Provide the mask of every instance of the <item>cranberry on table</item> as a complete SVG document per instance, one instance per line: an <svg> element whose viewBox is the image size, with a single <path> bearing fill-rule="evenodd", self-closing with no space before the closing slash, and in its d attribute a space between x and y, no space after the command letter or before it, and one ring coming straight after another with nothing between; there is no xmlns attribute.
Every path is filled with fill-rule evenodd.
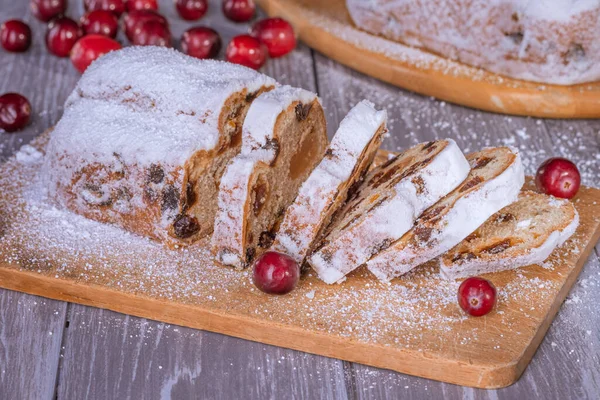
<svg viewBox="0 0 600 400"><path fill-rule="evenodd" d="M13 132L21 129L27 125L29 121L31 112L31 106L28 100L23 96L17 93L6 93L0 97L0 128L8 132Z"/></svg>
<svg viewBox="0 0 600 400"><path fill-rule="evenodd" d="M155 46L171 47L171 35L169 27L167 26L159 20L151 19L135 26L135 30L132 36L132 43L135 45L140 45L144 46L148 45Z"/></svg>
<svg viewBox="0 0 600 400"><path fill-rule="evenodd" d="M200 19L202 17L206 14L208 7L207 0L175 0L175 5L179 15L185 20L191 21Z"/></svg>
<svg viewBox="0 0 600 400"><path fill-rule="evenodd" d="M117 16L110 11L102 10L97 10L86 13L81 19L81 25L86 35L93 34L103 35L111 38L115 38L118 32L119 25Z"/></svg>
<svg viewBox="0 0 600 400"><path fill-rule="evenodd" d="M556 158L551 158L543 162L538 169L536 175L535 180L538 190L546 194L561 198L571 199L576 195L579 189L581 180L580 174L576 165L568 159L558 157Z"/></svg>
<svg viewBox="0 0 600 400"><path fill-rule="evenodd" d="M142 10L158 10L158 5L157 0L126 0L126 7L127 11Z"/></svg>
<svg viewBox="0 0 600 400"><path fill-rule="evenodd" d="M165 17L154 11L150 10L135 10L125 14L124 19L124 30L127 37L130 41L133 41L133 37L136 35L136 31L138 31L142 24L148 21L153 20L159 21L162 24L168 29L169 25Z"/></svg>
<svg viewBox="0 0 600 400"><path fill-rule="evenodd" d="M93 11L100 10L109 11L119 16L125 11L125 0L84 0L84 4L86 11Z"/></svg>
<svg viewBox="0 0 600 400"><path fill-rule="evenodd" d="M183 33L181 40L181 48L182 52L193 57L201 59L214 58L218 55L222 45L221 39L218 33L209 27L199 27L193 27Z"/></svg>
<svg viewBox="0 0 600 400"><path fill-rule="evenodd" d="M488 314L493 308L496 302L496 288L492 283L485 279L477 277L471 277L463 281L458 290L458 301L461 308L469 315L478 317Z"/></svg>
<svg viewBox="0 0 600 400"><path fill-rule="evenodd" d="M243 65L257 70L266 62L268 51L264 44L263 44L257 39L249 35L240 35L233 38L226 49L226 59L230 62Z"/></svg>
<svg viewBox="0 0 600 400"><path fill-rule="evenodd" d="M30 9L33 15L38 19L42 21L47 22L53 18L64 13L67 7L67 0L30 0Z"/></svg>
<svg viewBox="0 0 600 400"><path fill-rule="evenodd" d="M74 66L79 72L83 73L92 62L101 56L111 51L121 49L121 43L102 35L92 34L83 37L76 43L71 52L70 58Z"/></svg>
<svg viewBox="0 0 600 400"><path fill-rule="evenodd" d="M266 293L271 294L278 294L280 295L288 293L294 289L299 281L300 273L299 265L290 257L281 253L270 251L260 256L254 263L253 272L253 282L257 288Z"/></svg>
<svg viewBox="0 0 600 400"><path fill-rule="evenodd" d="M20 20L9 20L4 22L0 28L0 43L4 49L10 52L24 52L30 47L32 34L29 26Z"/></svg>
<svg viewBox="0 0 600 400"><path fill-rule="evenodd" d="M223 12L226 17L231 20L235 22L246 22L250 20L254 15L256 7L253 0L223 0L222 7Z"/></svg>
<svg viewBox="0 0 600 400"><path fill-rule="evenodd" d="M260 40L268 48L270 58L280 57L292 51L296 45L296 40L293 28L287 21L281 18L268 18L257 22L251 28L250 34Z"/></svg>
<svg viewBox="0 0 600 400"><path fill-rule="evenodd" d="M53 54L59 57L68 57L72 48L79 38L83 36L83 32L78 23L71 19L66 17L60 17L50 22L46 34L46 44L49 51Z"/></svg>

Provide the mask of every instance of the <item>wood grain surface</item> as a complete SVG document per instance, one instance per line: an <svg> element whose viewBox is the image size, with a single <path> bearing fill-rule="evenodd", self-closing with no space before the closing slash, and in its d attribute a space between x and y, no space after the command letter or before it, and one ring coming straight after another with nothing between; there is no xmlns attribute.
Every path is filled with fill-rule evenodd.
<svg viewBox="0 0 600 400"><path fill-rule="evenodd" d="M600 299L600 244L585 267L522 378L515 385L499 390L482 390L448 384L229 337L122 315L109 311L52 301L0 289L2 313L0 332L0 399L107 399L107 392L120 399L204 398L208 387L214 386L214 399L246 398L395 399L516 399L525 398L564 399L595 399L600 397L600 330L600 309L596 306ZM432 138L452 137L467 151L484 145L512 144L520 148L528 161L527 170L531 175L540 162L553 155L567 156L581 167L586 185L600 187L600 121L571 121L508 117L470 110L407 92L356 72L310 50L301 44L291 56L268 61L266 71L285 83L295 76L303 76L302 88L317 88L325 106L331 132L351 106L365 97L387 108L393 130L383 146L393 151ZM27 54L16 55L0 52L0 92L18 91L27 95L34 107L33 124L20 134L0 134L0 151L5 158L59 119L63 103L79 77L69 62L48 55L43 44L44 26L29 14L26 1L0 0L0 19L21 18L30 23L34 32L34 45ZM245 31L248 26L226 22L220 14L220 1L211 1L208 15L198 23L213 26L223 35L224 43L234 35ZM64 321L64 335L60 337L59 356L44 359L34 348L41 349L48 340L50 318ZM170 0L160 2L161 11L168 14L176 36L192 24L177 21ZM71 1L69 14L78 17L83 10L79 2ZM55 377L56 391L46 390ZM44 378L30 374L35 369L44 373ZM46 304L62 304L63 308L51 307ZM201 353L187 350L204 347ZM24 354L31 354L28 360L22 360ZM52 339L60 336L54 329ZM18 340L11 335L18 331Z"/></svg>
<svg viewBox="0 0 600 400"><path fill-rule="evenodd" d="M549 85L512 79L452 61L363 32L355 28L346 9L345 0L257 0L270 16L282 16L291 21L303 41L317 51L341 63L361 72L403 88L451 102L487 111L509 114L554 118L600 118L600 82L596 82L570 86Z"/></svg>

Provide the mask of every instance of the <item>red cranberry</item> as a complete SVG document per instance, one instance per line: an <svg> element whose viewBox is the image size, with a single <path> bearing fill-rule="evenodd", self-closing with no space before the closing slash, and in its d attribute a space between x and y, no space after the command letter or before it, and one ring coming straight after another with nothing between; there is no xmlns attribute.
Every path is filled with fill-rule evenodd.
<svg viewBox="0 0 600 400"><path fill-rule="evenodd" d="M280 57L292 51L296 45L296 40L293 28L287 21L281 18L268 18L257 22L253 25L250 34L260 40L267 47L270 57Z"/></svg>
<svg viewBox="0 0 600 400"><path fill-rule="evenodd" d="M118 18L112 12L104 10L97 10L86 13L81 20L81 24L86 35L95 34L103 35L111 38L115 38L118 31Z"/></svg>
<svg viewBox="0 0 600 400"><path fill-rule="evenodd" d="M494 307L496 300L496 289L492 283L485 279L477 277L471 277L463 281L458 290L458 301L461 308L470 315L479 317L489 313Z"/></svg>
<svg viewBox="0 0 600 400"><path fill-rule="evenodd" d="M127 11L142 10L158 10L158 5L157 0L126 0L126 5Z"/></svg>
<svg viewBox="0 0 600 400"><path fill-rule="evenodd" d="M64 13L67 7L67 0L30 0L30 9L33 15L38 19L42 21L47 22L53 18Z"/></svg>
<svg viewBox="0 0 600 400"><path fill-rule="evenodd" d="M82 74L92 62L101 56L111 51L121 49L121 44L118 42L112 39L102 35L93 34L85 36L78 41L72 49L70 58L76 69Z"/></svg>
<svg viewBox="0 0 600 400"><path fill-rule="evenodd" d="M4 49L10 52L24 52L30 47L32 34L29 26L23 22L18 20L9 20L4 22L0 28L0 43Z"/></svg>
<svg viewBox="0 0 600 400"><path fill-rule="evenodd" d="M290 257L284 254L276 252L268 251L258 258L254 264L253 273L253 283L262 291L269 294L284 294L288 293L294 289L299 281L300 273L299 265Z"/></svg>
<svg viewBox="0 0 600 400"><path fill-rule="evenodd" d="M268 51L266 47L257 39L249 35L240 35L233 38L226 49L226 59L230 62L243 65L257 70L264 64L267 58Z"/></svg>
<svg viewBox="0 0 600 400"><path fill-rule="evenodd" d="M207 0L175 0L176 9L181 17L185 20L197 20L204 16L207 11L208 7Z"/></svg>
<svg viewBox="0 0 600 400"><path fill-rule="evenodd" d="M109 11L119 16L125 11L125 0L84 0L84 3L86 11L93 11L100 10Z"/></svg>
<svg viewBox="0 0 600 400"><path fill-rule="evenodd" d="M224 13L227 18L235 22L246 22L250 20L253 16L255 12L255 5L253 0L223 0L222 8Z"/></svg>
<svg viewBox="0 0 600 400"><path fill-rule="evenodd" d="M21 129L27 125L29 121L31 112L31 106L28 100L22 95L15 93L6 93L0 97L0 128L8 132L13 132Z"/></svg>
<svg viewBox="0 0 600 400"><path fill-rule="evenodd" d="M206 27L193 27L182 34L181 43L181 48L183 53L200 59L215 58L218 54L222 45L221 39L218 33L213 29Z"/></svg>
<svg viewBox="0 0 600 400"><path fill-rule="evenodd" d="M68 57L72 48L77 41L83 34L82 30L76 21L66 17L61 17L54 20L49 23L46 35L46 44L49 51L53 54L59 57Z"/></svg>
<svg viewBox="0 0 600 400"><path fill-rule="evenodd" d="M162 24L168 29L169 27L168 22L165 17L152 10L135 10L125 14L124 19L124 30L127 37L131 42L142 24L148 21L153 20L159 21Z"/></svg>
<svg viewBox="0 0 600 400"><path fill-rule="evenodd" d="M572 162L564 158L550 158L541 164L537 171L535 180L538 190L546 194L561 198L571 199L576 195L579 189L581 179L577 166Z"/></svg>
<svg viewBox="0 0 600 400"><path fill-rule="evenodd" d="M148 45L155 46L171 47L171 34L169 28L159 20L153 19L144 22L136 26L132 39L132 43L135 45L140 45L144 46Z"/></svg>

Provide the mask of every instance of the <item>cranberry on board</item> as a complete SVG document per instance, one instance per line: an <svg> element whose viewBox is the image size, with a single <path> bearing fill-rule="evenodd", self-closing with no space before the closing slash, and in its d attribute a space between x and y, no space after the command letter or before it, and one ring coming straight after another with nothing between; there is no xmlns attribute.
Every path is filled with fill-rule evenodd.
<svg viewBox="0 0 600 400"><path fill-rule="evenodd" d="M206 14L208 7L207 0L175 0L175 5L179 15L185 20L191 21L200 19Z"/></svg>
<svg viewBox="0 0 600 400"><path fill-rule="evenodd" d="M57 16L62 15L66 11L67 5L67 0L30 0L30 9L33 15L38 19L42 21L47 22L53 18Z"/></svg>
<svg viewBox="0 0 600 400"><path fill-rule="evenodd" d="M29 26L20 20L7 20L0 27L0 43L4 49L10 52L24 52L30 47L32 34Z"/></svg>
<svg viewBox="0 0 600 400"><path fill-rule="evenodd" d="M72 48L79 38L83 36L83 32L78 23L71 19L66 17L61 17L49 22L46 34L46 44L49 51L53 54L59 57L68 57Z"/></svg>
<svg viewBox="0 0 600 400"><path fill-rule="evenodd" d="M24 128L29 122L31 111L31 106L28 100L23 96L17 93L6 93L0 97L0 128L8 132L13 132Z"/></svg>
<svg viewBox="0 0 600 400"><path fill-rule="evenodd" d="M231 20L235 22L246 22L250 20L254 15L256 7L253 0L223 0L222 7L223 12L226 17Z"/></svg>
<svg viewBox="0 0 600 400"><path fill-rule="evenodd" d="M150 10L135 10L125 14L123 21L124 23L124 30L127 37L130 41L133 41L133 37L135 36L136 32L142 24L148 21L153 20L159 21L162 24L168 29L169 25L165 17L154 11Z"/></svg>
<svg viewBox="0 0 600 400"><path fill-rule="evenodd" d="M479 317L487 314L492 310L496 302L496 289L492 283L485 279L477 277L471 277L463 281L458 290L458 301L461 308L470 315Z"/></svg>
<svg viewBox="0 0 600 400"><path fill-rule="evenodd" d="M121 44L114 40L105 36L96 34L92 34L83 37L76 43L71 52L70 59L75 68L82 74L92 62L101 56L111 51L121 49Z"/></svg>
<svg viewBox="0 0 600 400"><path fill-rule="evenodd" d="M97 10L86 13L81 19L81 25L86 35L93 34L103 35L111 38L115 38L118 32L118 19L116 15L109 11L103 10Z"/></svg>
<svg viewBox="0 0 600 400"><path fill-rule="evenodd" d="M581 180L579 171L576 165L568 159L558 157L556 158L551 158L543 162L538 169L536 175L535 180L538 190L546 194L561 198L571 199L576 195L579 189Z"/></svg>
<svg viewBox="0 0 600 400"><path fill-rule="evenodd" d="M126 7L127 11L140 10L158 10L158 4L157 0L126 0Z"/></svg>
<svg viewBox="0 0 600 400"><path fill-rule="evenodd" d="M258 21L251 28L250 34L260 40L268 48L270 58L280 57L292 51L296 45L296 40L293 28L287 21L281 18L269 18Z"/></svg>
<svg viewBox="0 0 600 400"><path fill-rule="evenodd" d="M86 11L91 11L102 10L109 11L119 16L125 11L125 0L84 0L84 4Z"/></svg>
<svg viewBox="0 0 600 400"><path fill-rule="evenodd" d="M240 35L233 38L227 47L226 52L226 59L230 62L243 65L256 70L263 66L267 58L268 52L267 48L257 39L249 35Z"/></svg>
<svg viewBox="0 0 600 400"><path fill-rule="evenodd" d="M253 281L256 287L262 291L269 294L278 294L280 295L288 293L294 289L299 281L300 273L299 265L289 256L278 252L268 251L262 255L255 261L253 269Z"/></svg>
<svg viewBox="0 0 600 400"><path fill-rule="evenodd" d="M144 46L148 45L155 46L171 47L171 35L169 27L167 26L159 20L153 19L137 24L132 35L132 43L135 45L140 45Z"/></svg>
<svg viewBox="0 0 600 400"><path fill-rule="evenodd" d="M221 39L218 33L214 30L208 27L199 26L191 28L184 32L181 39L181 48L182 52L193 57L201 59L214 58L218 55L222 45Z"/></svg>

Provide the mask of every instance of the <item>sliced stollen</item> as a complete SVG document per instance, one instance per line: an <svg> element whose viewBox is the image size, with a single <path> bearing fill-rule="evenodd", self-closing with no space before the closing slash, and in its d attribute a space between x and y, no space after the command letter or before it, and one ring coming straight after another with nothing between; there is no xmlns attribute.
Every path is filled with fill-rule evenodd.
<svg viewBox="0 0 600 400"><path fill-rule="evenodd" d="M218 207L211 247L217 261L228 266L244 268L261 252L271 246L285 209L291 204L297 195L299 188L322 158L327 145L326 123L322 107L316 95L306 90L283 86L258 96L250 107L242 129L242 148L240 154L231 161L222 177L218 198Z"/></svg>
<svg viewBox="0 0 600 400"><path fill-rule="evenodd" d="M437 257L457 244L470 234L500 209L516 201L521 188L524 183L524 170L517 150L507 147L485 149L467 156L472 169L465 181L451 193L425 211L417 220L411 230L386 249L368 261L367 266L376 277L384 282L406 273L421 264Z"/></svg>
<svg viewBox="0 0 600 400"><path fill-rule="evenodd" d="M328 230L327 235L316 251L307 260L323 281L330 284L340 281L348 274L395 241L411 228L416 218L427 208L454 189L465 179L469 172L469 165L461 151L453 140L449 139L420 144L404 152L369 172L353 197L340 212Z"/></svg>
<svg viewBox="0 0 600 400"><path fill-rule="evenodd" d="M304 260L313 245L330 222L335 212L346 202L349 192L366 174L378 150L386 130L387 115L385 111L377 111L369 101L363 100L350 111L342 121L322 160L309 177L302 185L294 202L287 211L273 245L272 250L286 253L300 263Z"/></svg>
<svg viewBox="0 0 600 400"><path fill-rule="evenodd" d="M278 85L273 79L242 66L211 60L199 60L174 50L151 46L133 46L109 53L97 60L88 68L67 100L64 114L51 134L46 157L45 178L50 197L60 205L88 218L118 225L132 232L162 241L172 247L189 243L211 234L217 206L217 188L226 164L240 151L242 125L249 106L257 95Z"/></svg>
<svg viewBox="0 0 600 400"><path fill-rule="evenodd" d="M569 201L529 191L520 193L518 201L504 208L490 218L474 232L440 258L440 274L447 279L454 279L487 273L496 272L544 262L556 247L560 246L574 234L579 222L579 216L573 204Z"/></svg>

